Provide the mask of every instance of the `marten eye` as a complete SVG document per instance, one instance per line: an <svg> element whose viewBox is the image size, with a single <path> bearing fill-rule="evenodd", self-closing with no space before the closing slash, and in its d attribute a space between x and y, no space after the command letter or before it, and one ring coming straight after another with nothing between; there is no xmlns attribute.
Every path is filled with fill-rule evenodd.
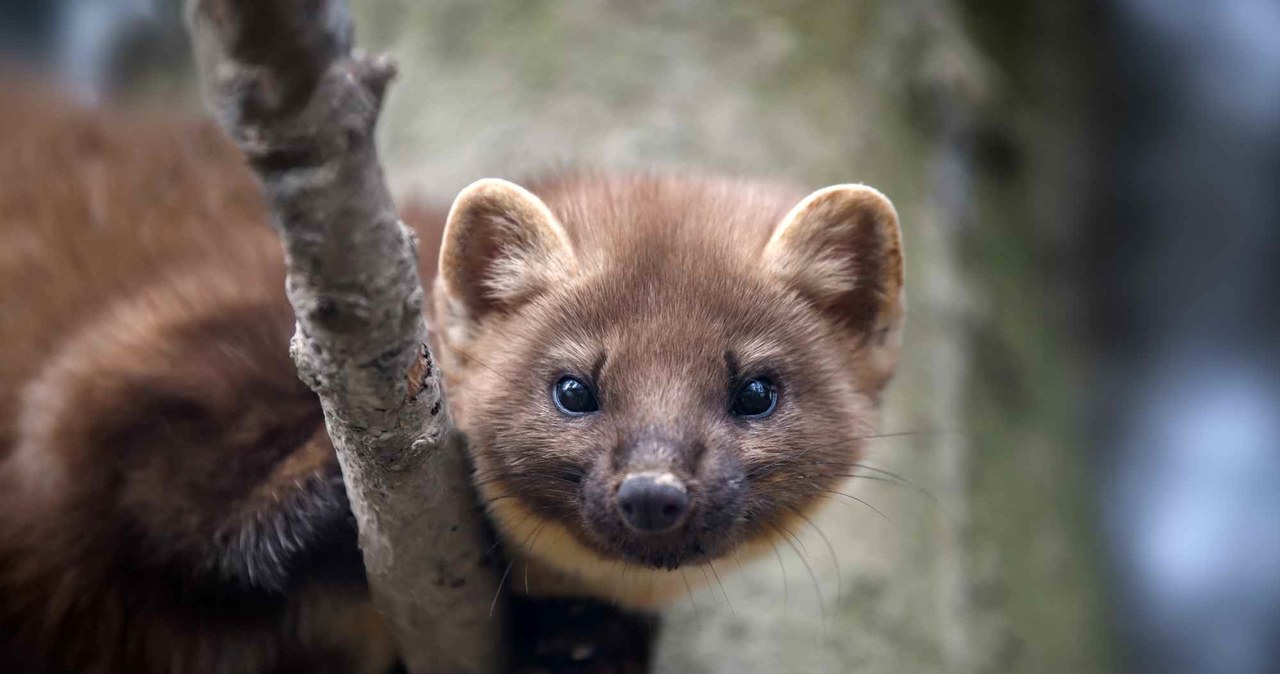
<svg viewBox="0 0 1280 674"><path fill-rule="evenodd" d="M598 402L592 390L583 382L575 377L566 375L557 380L553 387L553 398L558 409L568 415L577 416L588 414L599 410Z"/></svg>
<svg viewBox="0 0 1280 674"><path fill-rule="evenodd" d="M776 407L778 397L776 388L768 378L762 377L756 377L743 382L734 395L731 406L731 411L734 415L745 418L757 419L769 416Z"/></svg>

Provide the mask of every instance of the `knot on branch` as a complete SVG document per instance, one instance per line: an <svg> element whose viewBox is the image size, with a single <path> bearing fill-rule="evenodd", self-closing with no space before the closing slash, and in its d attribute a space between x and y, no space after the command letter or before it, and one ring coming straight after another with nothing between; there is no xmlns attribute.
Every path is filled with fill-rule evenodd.
<svg viewBox="0 0 1280 674"><path fill-rule="evenodd" d="M416 401L420 394L434 383L433 370L434 370L430 352L427 343L421 343L418 356L410 366L406 374L406 381L407 385L406 400L411 402ZM431 412L432 417L439 413L439 402L437 401Z"/></svg>

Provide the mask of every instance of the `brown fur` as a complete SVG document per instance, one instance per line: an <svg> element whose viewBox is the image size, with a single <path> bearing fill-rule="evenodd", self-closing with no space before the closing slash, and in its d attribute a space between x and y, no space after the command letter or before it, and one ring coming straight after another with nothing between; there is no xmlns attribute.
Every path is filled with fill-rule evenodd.
<svg viewBox="0 0 1280 674"><path fill-rule="evenodd" d="M260 194L237 152L211 124L162 116L81 111L44 96L23 94L0 105L0 391L0 655L26 671L375 671L391 662L390 641L369 604L337 467L314 396L297 380L286 351L293 318L283 293L283 264ZM655 606L686 586L674 567L697 566L758 550L848 472L874 425L878 395L893 370L901 321L901 253L893 207L872 189L843 185L810 196L789 188L688 178L574 176L534 185L531 193L493 180L465 191L450 213L436 292L435 345L458 426L469 437L482 493L510 554L526 561L533 593L615 599L630 607ZM695 507L687 525L663 537L637 538L619 524L612 498L621 477L638 468L666 470L688 483ZM726 414L734 378L766 373L779 383L780 406L768 419L744 420ZM603 407L594 417L565 418L550 403L550 385L565 372L593 380ZM422 236L422 278L433 278L444 214L412 204L402 212Z"/></svg>
<svg viewBox="0 0 1280 674"><path fill-rule="evenodd" d="M372 659L374 672L390 664L390 642L384 635L354 648L345 624L354 620L381 632L380 620L369 611L337 466L314 395L298 381L286 349L293 317L284 295L280 245L266 225L261 195L237 152L212 124L151 114L121 115L77 110L52 97L23 92L16 85L0 110L0 339L4 345L0 366L0 660L18 663L18 671L359 671Z"/></svg>

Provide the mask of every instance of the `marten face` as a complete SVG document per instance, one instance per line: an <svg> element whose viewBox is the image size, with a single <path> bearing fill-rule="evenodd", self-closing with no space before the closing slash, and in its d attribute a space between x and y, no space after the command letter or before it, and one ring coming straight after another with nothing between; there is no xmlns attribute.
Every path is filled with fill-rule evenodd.
<svg viewBox="0 0 1280 674"><path fill-rule="evenodd" d="M481 490L508 545L534 557L557 542L538 538L553 529L604 559L668 570L732 555L749 541L772 537L822 499L851 468L875 423L876 397L893 368L901 319L901 257L896 218L885 198L860 185L830 188L804 199L756 188L679 181L567 182L545 189L546 202L509 183L482 180L458 197L447 224L436 291L447 386L458 425L468 436Z"/></svg>

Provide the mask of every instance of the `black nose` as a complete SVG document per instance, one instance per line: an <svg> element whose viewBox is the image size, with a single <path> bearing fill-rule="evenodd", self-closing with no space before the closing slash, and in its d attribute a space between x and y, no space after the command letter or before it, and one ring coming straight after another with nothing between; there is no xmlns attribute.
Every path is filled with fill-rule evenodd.
<svg viewBox="0 0 1280 674"><path fill-rule="evenodd" d="M690 501L686 488L680 480L669 473L644 473L627 476L617 491L617 503L625 521L636 530L646 533L660 533L674 528L683 522L688 513Z"/></svg>

